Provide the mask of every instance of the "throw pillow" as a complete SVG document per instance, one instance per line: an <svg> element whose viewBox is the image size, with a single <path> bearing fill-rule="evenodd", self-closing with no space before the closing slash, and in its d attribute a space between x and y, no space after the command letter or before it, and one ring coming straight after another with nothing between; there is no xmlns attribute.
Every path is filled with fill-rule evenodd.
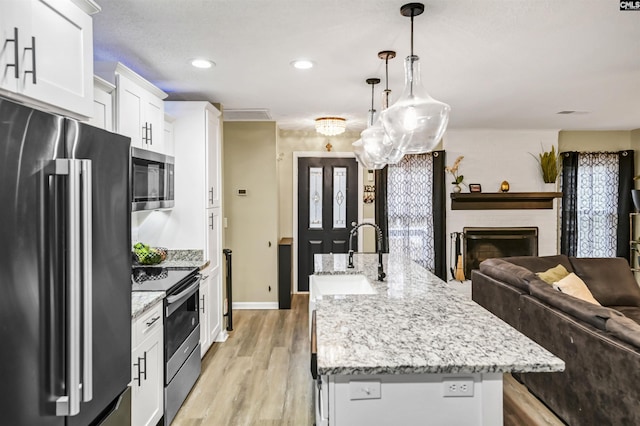
<svg viewBox="0 0 640 426"><path fill-rule="evenodd" d="M536 273L538 277L547 283L552 285L556 282L559 281L569 275L569 272L563 265L559 264L558 265L545 271Z"/></svg>
<svg viewBox="0 0 640 426"><path fill-rule="evenodd" d="M558 281L553 283L553 287L561 292L578 298L597 305L601 305L593 296L584 282L574 273L570 273L570 274Z"/></svg>

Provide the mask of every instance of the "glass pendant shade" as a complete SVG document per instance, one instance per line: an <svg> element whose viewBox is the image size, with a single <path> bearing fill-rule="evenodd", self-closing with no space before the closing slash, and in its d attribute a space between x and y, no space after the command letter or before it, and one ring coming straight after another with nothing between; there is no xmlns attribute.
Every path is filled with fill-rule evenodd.
<svg viewBox="0 0 640 426"><path fill-rule="evenodd" d="M353 150L355 155L358 162L365 168L369 170L378 170L384 168L387 164L384 162L377 162L372 160L365 151L361 138L352 144Z"/></svg>
<svg viewBox="0 0 640 426"><path fill-rule="evenodd" d="M411 55L405 59L405 88L397 102L381 113L382 124L395 149L405 154L413 154L430 152L435 148L445 132L448 122L450 109L449 105L433 99L422 85L420 79L420 71L419 56Z"/></svg>

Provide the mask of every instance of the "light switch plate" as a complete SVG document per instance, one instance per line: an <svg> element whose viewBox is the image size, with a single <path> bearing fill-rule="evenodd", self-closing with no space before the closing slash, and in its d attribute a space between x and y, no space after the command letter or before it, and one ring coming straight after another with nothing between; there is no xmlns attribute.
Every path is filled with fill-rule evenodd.
<svg viewBox="0 0 640 426"><path fill-rule="evenodd" d="M381 384L379 380L375 381L349 381L349 394L351 400L374 399L381 399Z"/></svg>

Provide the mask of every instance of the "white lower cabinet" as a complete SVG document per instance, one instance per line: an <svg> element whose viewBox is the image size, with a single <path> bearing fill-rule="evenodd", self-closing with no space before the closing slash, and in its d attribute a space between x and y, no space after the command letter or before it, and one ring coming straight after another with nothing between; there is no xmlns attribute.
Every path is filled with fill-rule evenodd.
<svg viewBox="0 0 640 426"><path fill-rule="evenodd" d="M164 408L163 399L163 383L164 379L163 370L163 304L161 300L150 310L135 320L132 325L132 405L131 422L132 426L155 426L162 417Z"/></svg>
<svg viewBox="0 0 640 426"><path fill-rule="evenodd" d="M209 268L201 273L203 277L200 287L200 334L201 356L202 358L214 342L220 340L220 336L222 328L222 321L221 304L222 292L219 268L215 269Z"/></svg>

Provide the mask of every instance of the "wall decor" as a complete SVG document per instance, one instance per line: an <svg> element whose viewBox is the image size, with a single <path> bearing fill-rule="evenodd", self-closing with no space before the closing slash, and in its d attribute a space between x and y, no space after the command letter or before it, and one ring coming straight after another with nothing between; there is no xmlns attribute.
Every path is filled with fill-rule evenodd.
<svg viewBox="0 0 640 426"><path fill-rule="evenodd" d="M508 192L510 188L509 182L505 180L501 183L500 190L503 192Z"/></svg>
<svg viewBox="0 0 640 426"><path fill-rule="evenodd" d="M471 184L471 182L468 186L471 193L478 193L482 192L481 185L482 184Z"/></svg>
<svg viewBox="0 0 640 426"><path fill-rule="evenodd" d="M375 200L375 185L364 185L363 202L367 204L373 203Z"/></svg>

